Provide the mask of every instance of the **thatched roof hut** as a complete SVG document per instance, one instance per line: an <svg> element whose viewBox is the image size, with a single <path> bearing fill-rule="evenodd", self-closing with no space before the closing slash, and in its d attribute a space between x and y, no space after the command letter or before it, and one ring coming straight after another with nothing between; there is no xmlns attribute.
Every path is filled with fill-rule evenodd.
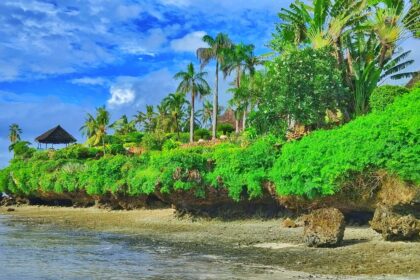
<svg viewBox="0 0 420 280"><path fill-rule="evenodd" d="M46 144L67 144L77 142L77 140L70 134L59 125L49 130L36 138L36 142Z"/></svg>

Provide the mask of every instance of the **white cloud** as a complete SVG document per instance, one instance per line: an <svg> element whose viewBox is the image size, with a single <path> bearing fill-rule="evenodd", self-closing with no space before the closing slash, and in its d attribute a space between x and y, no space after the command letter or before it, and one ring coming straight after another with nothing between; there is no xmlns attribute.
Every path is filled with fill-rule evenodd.
<svg viewBox="0 0 420 280"><path fill-rule="evenodd" d="M108 101L108 103L111 107L116 106L118 106L130 104L135 100L135 93L133 89L132 89L129 84L127 87L116 86L112 86L110 90L111 97Z"/></svg>
<svg viewBox="0 0 420 280"><path fill-rule="evenodd" d="M71 83L74 84L81 85L100 86L104 86L110 83L109 82L107 79L100 77L81 77L83 78L78 78L70 80Z"/></svg>
<svg viewBox="0 0 420 280"><path fill-rule="evenodd" d="M195 53L198 48L207 46L206 45L202 39L207 33L204 31L197 31L190 33L181 38L172 40L170 45L173 50L179 52L193 52Z"/></svg>

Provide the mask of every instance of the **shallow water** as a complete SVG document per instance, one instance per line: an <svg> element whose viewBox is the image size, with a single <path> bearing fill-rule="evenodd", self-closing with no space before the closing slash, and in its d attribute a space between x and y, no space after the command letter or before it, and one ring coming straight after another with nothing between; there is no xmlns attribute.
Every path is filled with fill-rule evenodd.
<svg viewBox="0 0 420 280"><path fill-rule="evenodd" d="M262 279L272 279L275 273L277 280L280 272L286 278L292 277L288 272L274 271L268 267L254 267L235 262L233 256L226 256L210 255L198 252L191 252L134 236L63 228L50 224L44 224L16 217L0 215L0 279L241 279L245 278Z"/></svg>

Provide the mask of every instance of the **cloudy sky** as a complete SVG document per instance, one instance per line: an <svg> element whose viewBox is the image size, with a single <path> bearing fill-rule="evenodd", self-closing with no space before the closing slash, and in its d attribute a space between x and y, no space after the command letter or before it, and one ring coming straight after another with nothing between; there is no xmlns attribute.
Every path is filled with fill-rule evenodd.
<svg viewBox="0 0 420 280"><path fill-rule="evenodd" d="M278 21L277 14L281 7L287 7L291 1L265 0L111 0L1 0L0 6L0 167L5 166L11 155L7 152L8 142L8 126L12 123L17 123L23 128L23 139L33 142L33 138L59 123L82 142L79 129L87 112L92 112L96 106L107 105L114 119L124 113L130 116L148 104L157 104L166 95L176 89L176 83L172 78L175 73L186 66L191 61L196 62L195 50L204 44L200 40L204 34L214 35L219 32L227 32L234 41L255 44L257 55L268 52L266 45ZM420 45L411 39L403 43L406 49L419 49ZM225 92L229 80L222 84L221 102L225 102L230 97ZM208 69L209 74L214 73L214 66L210 65ZM210 75L209 80L212 84L214 77ZM418 63L412 67L418 68Z"/></svg>

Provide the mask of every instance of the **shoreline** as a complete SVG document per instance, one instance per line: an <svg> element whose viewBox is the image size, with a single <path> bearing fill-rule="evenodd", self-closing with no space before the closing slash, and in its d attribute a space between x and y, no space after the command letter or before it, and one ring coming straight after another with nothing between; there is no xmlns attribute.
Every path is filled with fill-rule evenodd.
<svg viewBox="0 0 420 280"><path fill-rule="evenodd" d="M318 278L338 277L342 275L357 276L357 279L374 276L379 279L414 279L420 276L420 242L387 242L382 240L380 235L367 227L346 227L343 246L336 248L310 248L303 246L301 239L302 228L284 228L281 224L282 219L248 219L229 221L224 221L215 219L189 218L175 218L174 209L115 211L93 208L75 208L40 206L19 206L12 212L7 212L7 207L0 207L0 215L8 215L14 218L37 223L44 223L55 224L75 230L81 229L107 232L127 235L138 238L148 239L154 242L162 242L186 251L202 251L218 255L235 256L239 261L249 265L265 266L299 273L303 278L314 274Z"/></svg>

